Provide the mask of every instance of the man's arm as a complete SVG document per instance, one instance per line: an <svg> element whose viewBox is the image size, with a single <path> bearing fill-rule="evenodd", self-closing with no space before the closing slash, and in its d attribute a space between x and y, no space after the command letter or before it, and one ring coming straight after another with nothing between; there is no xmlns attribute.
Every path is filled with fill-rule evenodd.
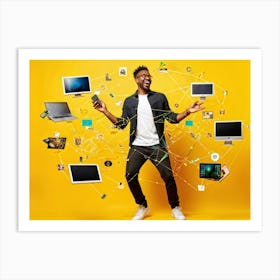
<svg viewBox="0 0 280 280"><path fill-rule="evenodd" d="M100 112L101 112L114 124L116 124L118 121L117 117L116 117L108 111L108 110L104 102L100 100L98 101L93 102L93 107Z"/></svg>
<svg viewBox="0 0 280 280"><path fill-rule="evenodd" d="M176 118L178 122L179 122L185 118L192 113L194 113L202 110L206 108L200 106L204 103L197 101L193 103L183 112L182 113L178 113Z"/></svg>
<svg viewBox="0 0 280 280"><path fill-rule="evenodd" d="M127 115L127 111L126 100L123 107L123 112L121 117L119 118L110 113L105 104L103 101L100 100L98 101L93 102L93 107L97 110L103 113L114 125L120 129L124 129L128 124L129 122L129 118Z"/></svg>

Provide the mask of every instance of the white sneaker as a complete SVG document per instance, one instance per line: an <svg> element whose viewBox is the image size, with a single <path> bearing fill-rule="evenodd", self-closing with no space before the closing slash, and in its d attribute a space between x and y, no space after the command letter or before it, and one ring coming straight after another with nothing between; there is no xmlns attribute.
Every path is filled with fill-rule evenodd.
<svg viewBox="0 0 280 280"><path fill-rule="evenodd" d="M186 219L183 213L182 212L181 208L178 206L172 209L172 216L177 220L184 220Z"/></svg>
<svg viewBox="0 0 280 280"><path fill-rule="evenodd" d="M145 206L140 205L134 217L133 216L133 220L141 220L143 219L149 214L150 210L148 207L143 207Z"/></svg>

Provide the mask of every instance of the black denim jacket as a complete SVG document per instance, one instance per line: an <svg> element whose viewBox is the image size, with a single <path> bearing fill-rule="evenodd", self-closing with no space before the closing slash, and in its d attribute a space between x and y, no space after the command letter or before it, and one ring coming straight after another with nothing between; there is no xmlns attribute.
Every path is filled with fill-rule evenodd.
<svg viewBox="0 0 280 280"><path fill-rule="evenodd" d="M162 93L151 91L148 94L148 100L151 106L152 111L155 125L159 138L160 142L160 146L166 148L166 143L164 135L164 121L165 119L171 123L178 123L177 119L177 113L171 112L166 96ZM134 94L126 98L123 105L122 114L121 118L117 118L116 126L121 129L124 129L130 121L130 140L129 145L131 146L136 136L137 118L138 99L138 95L137 90Z"/></svg>

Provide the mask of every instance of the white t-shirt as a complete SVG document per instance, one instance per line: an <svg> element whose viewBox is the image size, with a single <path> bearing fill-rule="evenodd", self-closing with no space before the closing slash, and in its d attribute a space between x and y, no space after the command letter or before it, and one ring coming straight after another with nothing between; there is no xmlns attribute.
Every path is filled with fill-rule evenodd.
<svg viewBox="0 0 280 280"><path fill-rule="evenodd" d="M145 146L152 146L158 144L159 144L159 139L154 121L152 111L150 104L148 100L148 95L146 94L143 95L139 94L138 97L139 101L138 103L137 116L137 120L136 137L132 144L132 145Z"/></svg>

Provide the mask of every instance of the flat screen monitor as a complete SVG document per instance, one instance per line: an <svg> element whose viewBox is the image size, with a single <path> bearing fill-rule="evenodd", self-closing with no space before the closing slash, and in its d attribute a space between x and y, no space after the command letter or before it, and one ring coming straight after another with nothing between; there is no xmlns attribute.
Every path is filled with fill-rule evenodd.
<svg viewBox="0 0 280 280"><path fill-rule="evenodd" d="M231 120L233 121L215 121L214 124L214 139L216 140L220 140L225 141L225 144L232 144L232 140L242 140L243 138L243 126L242 121L238 120L236 121Z"/></svg>
<svg viewBox="0 0 280 280"><path fill-rule="evenodd" d="M70 77L62 77L63 87L64 95L74 95L79 96L82 94L91 92L91 87L90 80L89 76L72 76Z"/></svg>
<svg viewBox="0 0 280 280"><path fill-rule="evenodd" d="M199 97L202 99L204 99L209 96L213 96L214 94L214 83L210 82L201 82L197 83L191 83L191 96L198 97Z"/></svg>
<svg viewBox="0 0 280 280"><path fill-rule="evenodd" d="M200 167L199 171L200 175L200 178L208 179L219 180L221 177L221 164L217 163L200 163Z"/></svg>
<svg viewBox="0 0 280 280"><path fill-rule="evenodd" d="M68 165L71 181L74 185L75 184L92 183L101 182L102 180L98 164L68 164Z"/></svg>

